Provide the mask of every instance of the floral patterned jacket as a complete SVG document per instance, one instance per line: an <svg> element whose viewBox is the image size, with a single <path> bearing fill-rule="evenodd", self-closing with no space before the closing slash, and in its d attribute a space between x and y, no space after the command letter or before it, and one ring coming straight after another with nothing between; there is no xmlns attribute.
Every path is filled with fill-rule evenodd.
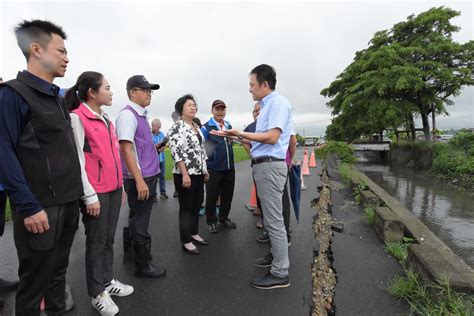
<svg viewBox="0 0 474 316"><path fill-rule="evenodd" d="M207 157L204 147L204 138L200 130L199 126L193 123L201 138L201 142L191 127L184 120L180 120L173 124L168 133L170 151L175 164L173 169L173 173L177 174L181 173L176 163L180 161L184 161L186 167L189 175L201 175L207 173L207 167L206 163Z"/></svg>

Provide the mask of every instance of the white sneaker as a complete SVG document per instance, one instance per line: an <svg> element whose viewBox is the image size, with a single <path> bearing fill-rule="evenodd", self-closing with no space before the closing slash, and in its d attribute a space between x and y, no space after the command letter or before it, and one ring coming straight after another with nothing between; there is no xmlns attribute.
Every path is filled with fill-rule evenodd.
<svg viewBox="0 0 474 316"><path fill-rule="evenodd" d="M104 315L109 316L115 315L119 313L119 309L117 305L114 303L109 294L107 291L100 293L96 298L92 298L91 303L94 308L98 311L100 315Z"/></svg>
<svg viewBox="0 0 474 316"><path fill-rule="evenodd" d="M112 279L110 285L108 285L105 289L111 296L115 296L124 297L129 295L133 293L134 292L134 288L132 286L124 284L115 279Z"/></svg>

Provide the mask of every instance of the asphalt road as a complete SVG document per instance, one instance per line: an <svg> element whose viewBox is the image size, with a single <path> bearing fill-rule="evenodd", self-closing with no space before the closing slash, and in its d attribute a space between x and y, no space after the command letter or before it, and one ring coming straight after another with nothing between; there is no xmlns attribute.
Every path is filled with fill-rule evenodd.
<svg viewBox="0 0 474 316"><path fill-rule="evenodd" d="M236 185L230 218L237 223L237 230L222 230L215 234L208 233L204 215L200 219L200 234L210 242L210 246L200 246L201 254L197 256L185 254L180 247L178 224L178 200L171 197L174 190L170 181L167 182L168 200L161 200L154 205L149 231L153 239L152 250L154 261L167 269L167 274L164 278L154 279L138 279L133 277L134 269L133 264L123 264L121 232L128 215L128 208L123 205L117 230L115 248L115 277L121 281L135 286L135 293L128 297L114 299L120 309L120 315L309 315L311 300L311 273L313 232L312 227L312 218L314 211L310 206L311 190L303 191L300 223L296 222L293 213L291 218L292 236L292 245L289 251L291 265L290 270L291 287L284 289L263 291L251 287L249 283L253 278L266 273L268 269L257 268L253 265L253 261L269 252L269 244L258 244L254 238L262 232L255 228L256 218L243 206L248 202L251 183L251 172L249 160L236 164ZM83 227L81 221L72 249L67 279L73 290L76 306L68 315L97 315L90 303L90 299L87 295L84 263L85 239ZM0 242L0 277L11 279L16 274L17 264L15 249L13 245L11 224L7 224L6 231ZM7 301L2 315L12 314L14 294L6 296ZM304 179L310 188L316 191L316 176Z"/></svg>
<svg viewBox="0 0 474 316"><path fill-rule="evenodd" d="M178 200L172 197L173 189L171 181L167 181L168 200L161 200L154 205L149 231L153 239L152 250L154 261L167 269L167 276L157 279L138 279L133 277L134 269L133 264L123 264L121 232L128 215L128 208L123 206L117 230L115 249L115 277L121 281L135 286L135 293L125 298L114 298L123 315L310 315L312 286L311 267L313 260L314 233L312 223L315 212L310 205L320 181L318 174L321 170L319 163L317 169L311 168L311 176L303 177L308 190L302 191L301 202L301 216L298 224L292 213L291 223L292 233L292 245L289 250L291 287L284 289L265 291L252 288L248 283L255 277L264 274L268 270L253 266L253 260L269 252L269 244L258 244L254 238L262 232L255 228L256 218L243 206L248 202L251 185L250 161L236 163L236 185L230 218L237 223L237 230L222 230L215 234L208 233L204 217L200 217L200 234L209 240L210 246L200 246L201 254L197 256L184 254L180 246L178 224ZM402 271L396 260L385 253L383 244L358 210L340 209L352 200L350 192L342 189L332 191L333 216L345 223L344 232L334 234L332 247L338 280L335 298L337 315L396 315L409 313L409 307L388 294L386 287L389 279L395 275L401 275ZM72 249L67 279L73 290L76 306L68 315L97 315L87 295L84 263L85 243L84 229L81 221ZM4 235L0 240L0 278L15 279L18 265L12 235L12 224L8 223ZM0 315L13 315L14 293L2 294L7 303ZM298 149L297 158L302 159L302 149ZM333 180L338 181L337 175L332 171Z"/></svg>

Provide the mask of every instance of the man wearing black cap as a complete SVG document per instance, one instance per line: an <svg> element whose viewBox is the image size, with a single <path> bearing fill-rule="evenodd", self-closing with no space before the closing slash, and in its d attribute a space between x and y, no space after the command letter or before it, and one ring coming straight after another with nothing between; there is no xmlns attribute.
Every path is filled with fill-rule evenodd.
<svg viewBox="0 0 474 316"><path fill-rule="evenodd" d="M209 179L206 183L206 213L207 221L210 233L218 233L217 225L218 221L222 227L236 229L236 224L230 220L229 216L234 191L235 179L234 158L232 144L232 140L213 135L212 136L211 131L220 131L233 129L229 122L224 120L226 113L226 104L220 100L215 100L212 104L211 110L213 117L203 125L201 129L206 140L205 145L208 157L207 164L209 175ZM220 208L218 218L216 214L216 200L220 196Z"/></svg>
<svg viewBox="0 0 474 316"><path fill-rule="evenodd" d="M150 131L146 107L150 105L153 91L159 89L159 84L150 84L144 76L138 75L131 77L127 82L127 92L130 102L119 114L115 124L119 141L122 160L122 169L124 180L124 188L127 193L130 210L129 219L129 226L125 228L123 233L124 241L124 255L130 254L132 247L136 266L135 277L160 277L166 275L166 270L158 268L151 264L151 237L148 233L148 229L151 212L153 205L153 195L149 192L156 192L157 177L160 172L159 163L156 157L156 151Z"/></svg>

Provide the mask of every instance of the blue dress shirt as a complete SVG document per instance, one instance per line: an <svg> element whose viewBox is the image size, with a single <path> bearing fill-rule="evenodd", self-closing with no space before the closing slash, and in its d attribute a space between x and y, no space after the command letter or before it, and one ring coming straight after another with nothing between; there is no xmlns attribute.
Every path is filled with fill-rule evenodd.
<svg viewBox="0 0 474 316"><path fill-rule="evenodd" d="M273 90L273 92L264 97L260 102L260 112L257 120L256 129L256 133L263 133L275 128L279 128L282 132L276 144L268 144L252 141L251 157L254 158L269 156L280 159L285 159L287 150L289 145L289 141L292 130L292 109L288 100L277 92Z"/></svg>

